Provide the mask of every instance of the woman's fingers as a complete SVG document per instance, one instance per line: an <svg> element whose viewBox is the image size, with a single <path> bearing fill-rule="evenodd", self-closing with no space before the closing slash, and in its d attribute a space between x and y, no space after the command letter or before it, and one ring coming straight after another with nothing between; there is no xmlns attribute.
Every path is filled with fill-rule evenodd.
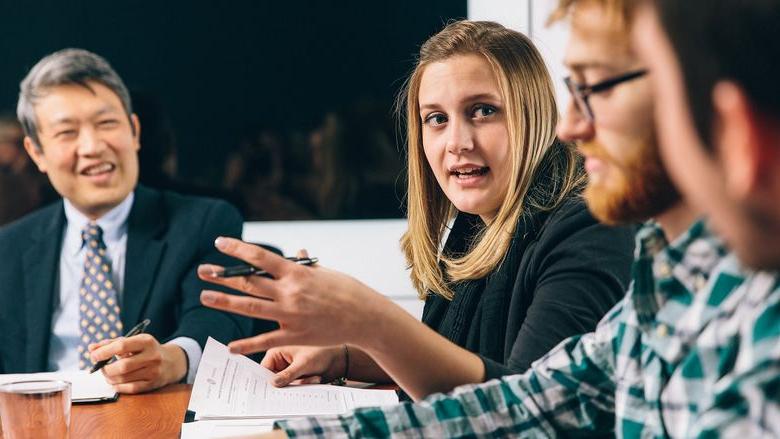
<svg viewBox="0 0 780 439"><path fill-rule="evenodd" d="M203 264L198 267L197 273L200 279L210 283L221 285L239 291L241 291L253 296L262 298L273 299L278 296L277 288L274 284L272 280L261 276L256 276L250 275L246 276L222 277L219 275L225 268L209 264Z"/></svg>
<svg viewBox="0 0 780 439"><path fill-rule="evenodd" d="M252 266L263 269L276 278L284 274L286 267L295 265L276 254L256 245L246 243L237 239L224 237L220 237L215 240L215 245L218 250L225 254L244 261Z"/></svg>
<svg viewBox="0 0 780 439"><path fill-rule="evenodd" d="M276 348L272 348L267 351L259 364L275 373L285 369L295 360L297 354L300 350L300 346L284 346Z"/></svg>
<svg viewBox="0 0 780 439"><path fill-rule="evenodd" d="M301 385L310 384L320 384L323 382L323 378L321 376L317 375L313 375L308 377L302 378L293 383L294 384L303 384Z"/></svg>
<svg viewBox="0 0 780 439"><path fill-rule="evenodd" d="M278 305L273 301L261 299L253 297L238 296L209 290L204 290L201 294L201 303L208 307L225 311L249 317L277 321L284 315Z"/></svg>
<svg viewBox="0 0 780 439"><path fill-rule="evenodd" d="M296 257L301 258L307 258L309 257L308 253L306 249L301 249L296 253Z"/></svg>
<svg viewBox="0 0 780 439"><path fill-rule="evenodd" d="M271 348L281 346L297 344L295 339L285 329L279 329L252 337L234 341L228 344L231 353L244 354L249 354L266 351Z"/></svg>
<svg viewBox="0 0 780 439"><path fill-rule="evenodd" d="M306 379L311 378L311 373L318 373L319 371L312 370L312 364L308 361L298 359L300 360L295 360L286 368L276 373L272 381L272 384L277 387L283 387L300 378Z"/></svg>
<svg viewBox="0 0 780 439"><path fill-rule="evenodd" d="M201 265L197 271L201 279L244 292L253 297L238 296L207 290L202 291L201 301L205 306L253 318L272 320L279 323L281 330L234 342L230 345L237 353L251 353L265 351L272 347L305 344L315 346L322 346L359 341L365 334L366 323L373 323L371 319L362 315L365 306L377 302L376 297L382 297L359 281L344 274L322 268L303 267L259 247L233 238L217 238L216 245L223 253L243 260L251 265L268 271L274 279L255 276L220 277L223 267L211 265ZM297 252L297 257L307 258L309 253L302 249ZM360 307L361 313L355 312Z"/></svg>

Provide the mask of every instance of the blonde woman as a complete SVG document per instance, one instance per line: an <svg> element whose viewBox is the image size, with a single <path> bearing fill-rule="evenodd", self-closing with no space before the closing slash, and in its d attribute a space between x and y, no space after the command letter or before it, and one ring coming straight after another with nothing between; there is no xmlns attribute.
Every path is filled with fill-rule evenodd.
<svg viewBox="0 0 780 439"><path fill-rule="evenodd" d="M216 244L221 251L269 271L274 278L216 279L217 266L202 266L199 271L202 279L245 291L251 297L237 297L204 290L201 301L207 306L281 323L279 330L229 344L235 353L265 352L264 365L277 372L276 385L284 385L294 380L327 381L342 377L371 382L395 382L415 399L467 383L474 383L525 370L534 361L568 336L591 331L604 314L624 295L633 247L632 231L598 225L579 196L585 179L580 159L570 146L555 140L557 112L551 80L540 55L525 36L494 23L463 21L451 23L421 46L419 60L403 92L408 136L408 230L401 241L415 285L425 303L423 323L352 277L320 267L303 267L236 240L220 238Z"/></svg>

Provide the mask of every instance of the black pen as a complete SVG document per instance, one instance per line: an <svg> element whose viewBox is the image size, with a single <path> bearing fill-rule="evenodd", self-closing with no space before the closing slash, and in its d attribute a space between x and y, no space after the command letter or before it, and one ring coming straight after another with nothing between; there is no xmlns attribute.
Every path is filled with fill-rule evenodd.
<svg viewBox="0 0 780 439"><path fill-rule="evenodd" d="M272 276L266 271L247 264L223 268L223 271L216 273L216 277L232 277L252 275L268 277ZM318 258L314 257L305 258L287 257L286 259L300 265L304 265L308 266L318 263Z"/></svg>
<svg viewBox="0 0 780 439"><path fill-rule="evenodd" d="M143 333L147 327L150 323L150 319L146 318L127 332L123 337L127 338ZM94 365L90 371L90 374L95 372L99 370L108 364L112 361L118 357L114 356L111 358L99 361Z"/></svg>

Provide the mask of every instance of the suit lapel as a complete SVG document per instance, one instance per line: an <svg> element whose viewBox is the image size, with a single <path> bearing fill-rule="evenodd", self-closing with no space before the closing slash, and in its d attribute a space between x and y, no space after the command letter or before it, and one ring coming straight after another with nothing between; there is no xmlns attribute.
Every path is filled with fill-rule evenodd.
<svg viewBox="0 0 780 439"><path fill-rule="evenodd" d="M127 329L142 319L141 313L143 312L152 289L165 248L165 243L162 237L167 225L166 213L159 193L140 186L136 189L134 203L128 221L128 231L124 288L122 304L120 315L123 323Z"/></svg>
<svg viewBox="0 0 780 439"><path fill-rule="evenodd" d="M25 363L27 371L44 371L47 367L49 343L51 334L51 327L55 289L55 280L59 271L59 255L62 244L62 237L64 222L64 212L61 202L52 207L52 213L50 221L45 222L33 236L34 240L23 256L24 289L26 338L27 342Z"/></svg>

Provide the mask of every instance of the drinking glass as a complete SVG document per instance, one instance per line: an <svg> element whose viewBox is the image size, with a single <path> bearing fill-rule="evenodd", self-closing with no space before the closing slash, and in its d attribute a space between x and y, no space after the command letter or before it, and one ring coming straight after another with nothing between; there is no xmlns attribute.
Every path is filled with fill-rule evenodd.
<svg viewBox="0 0 780 439"><path fill-rule="evenodd" d="M0 422L2 429L3 439L11 439L68 438L69 433L71 402L71 384L65 381L55 380L39 380L13 382L0 385Z"/></svg>

